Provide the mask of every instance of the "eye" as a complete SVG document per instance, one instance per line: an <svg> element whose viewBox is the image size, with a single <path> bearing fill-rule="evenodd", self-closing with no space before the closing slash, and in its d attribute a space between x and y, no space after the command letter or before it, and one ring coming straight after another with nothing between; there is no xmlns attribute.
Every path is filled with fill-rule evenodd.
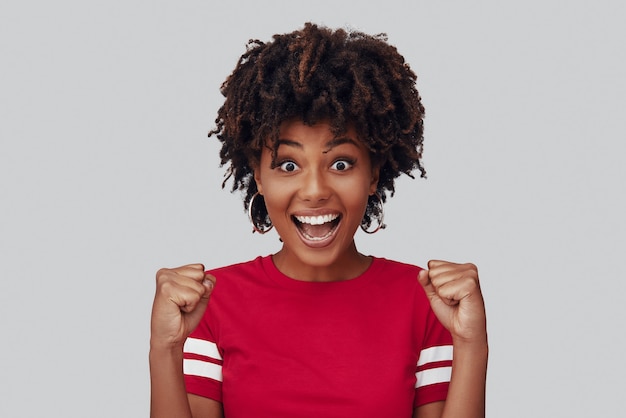
<svg viewBox="0 0 626 418"><path fill-rule="evenodd" d="M331 168L337 171L343 171L347 170L352 167L353 163L352 161L344 160L337 160L332 164Z"/></svg>
<svg viewBox="0 0 626 418"><path fill-rule="evenodd" d="M290 172L296 171L298 168L298 166L292 161L285 161L280 164L279 167L281 171Z"/></svg>

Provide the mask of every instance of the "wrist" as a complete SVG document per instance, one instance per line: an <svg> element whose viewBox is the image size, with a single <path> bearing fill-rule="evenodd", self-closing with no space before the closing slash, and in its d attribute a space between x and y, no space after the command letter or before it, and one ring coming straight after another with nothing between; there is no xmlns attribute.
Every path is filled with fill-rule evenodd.
<svg viewBox="0 0 626 418"><path fill-rule="evenodd" d="M475 354L483 353L488 354L488 344L487 337L485 334L484 337L478 338L469 339L463 338L457 338L453 337L453 345L455 353L460 352L477 353Z"/></svg>
<svg viewBox="0 0 626 418"><path fill-rule="evenodd" d="M150 340L150 356L169 357L175 358L182 357L183 351L183 343L172 343Z"/></svg>

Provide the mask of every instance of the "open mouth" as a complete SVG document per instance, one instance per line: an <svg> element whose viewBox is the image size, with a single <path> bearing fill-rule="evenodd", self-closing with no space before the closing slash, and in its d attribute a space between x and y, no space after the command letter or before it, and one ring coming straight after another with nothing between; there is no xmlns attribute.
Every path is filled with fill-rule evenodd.
<svg viewBox="0 0 626 418"><path fill-rule="evenodd" d="M322 241L330 237L336 229L342 217L338 214L325 214L327 215L309 216L292 216L292 218L302 236L307 240L312 241Z"/></svg>

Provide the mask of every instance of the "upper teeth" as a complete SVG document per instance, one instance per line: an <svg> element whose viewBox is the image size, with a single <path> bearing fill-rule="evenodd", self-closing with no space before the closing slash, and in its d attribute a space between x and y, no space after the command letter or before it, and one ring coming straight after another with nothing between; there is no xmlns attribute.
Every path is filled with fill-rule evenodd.
<svg viewBox="0 0 626 418"><path fill-rule="evenodd" d="M339 214L327 214L329 215L309 216L294 216L299 222L308 224L313 225L319 225L330 222L338 218Z"/></svg>

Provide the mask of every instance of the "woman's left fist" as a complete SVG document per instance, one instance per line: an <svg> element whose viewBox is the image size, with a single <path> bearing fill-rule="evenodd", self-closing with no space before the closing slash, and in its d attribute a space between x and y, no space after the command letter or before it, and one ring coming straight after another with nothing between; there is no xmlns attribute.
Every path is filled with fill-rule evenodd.
<svg viewBox="0 0 626 418"><path fill-rule="evenodd" d="M420 270L418 279L424 289L436 316L452 335L455 342L486 342L486 319L484 302L480 288L477 267L472 263L460 264L437 260L430 260L428 264L428 270Z"/></svg>

